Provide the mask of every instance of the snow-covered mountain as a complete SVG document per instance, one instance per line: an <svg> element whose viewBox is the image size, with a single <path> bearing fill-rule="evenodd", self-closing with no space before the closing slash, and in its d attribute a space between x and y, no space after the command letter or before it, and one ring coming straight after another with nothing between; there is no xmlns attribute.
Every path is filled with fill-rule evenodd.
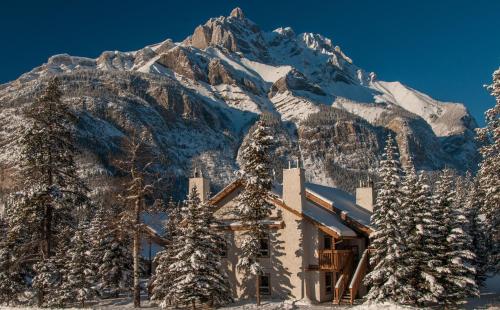
<svg viewBox="0 0 500 310"><path fill-rule="evenodd" d="M164 160L164 168L182 181L195 165L210 175L216 189L229 181L237 167L238 151L257 115L266 112L275 119L276 135L279 144L276 150L278 166L300 157L307 170L307 177L313 182L340 186L350 190L357 179L366 176L366 171L372 171L380 157L385 136L390 131L394 132L404 162L412 161L419 169L434 170L446 165L463 171L475 167L477 155L474 139L475 122L463 104L438 101L399 82L379 81L375 73L362 70L330 40L319 34L307 33L297 34L289 27L266 32L245 16L241 9L235 8L229 16L212 18L195 29L192 35L181 42L165 41L132 52L106 51L96 59L66 55L54 55L44 64L21 76L16 80L0 86L0 176L10 176L15 168L13 159L17 149L16 138L23 125L19 110L22 106L30 103L46 84L50 75L59 74L65 98L80 115L78 130L86 171L93 179L113 175L112 158L119 150L119 139L138 127L152 132L154 147ZM8 177L4 177L3 187L9 187Z"/></svg>

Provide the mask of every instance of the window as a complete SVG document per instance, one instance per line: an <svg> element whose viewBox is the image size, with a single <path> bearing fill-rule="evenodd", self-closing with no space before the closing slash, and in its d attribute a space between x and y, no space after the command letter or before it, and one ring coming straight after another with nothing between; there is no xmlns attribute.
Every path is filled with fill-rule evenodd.
<svg viewBox="0 0 500 310"><path fill-rule="evenodd" d="M325 290L327 294L332 293L333 283L333 273L331 272L326 272L325 275Z"/></svg>
<svg viewBox="0 0 500 310"><path fill-rule="evenodd" d="M269 245L269 239L267 238L264 238L260 239L260 257L269 257L270 248Z"/></svg>
<svg viewBox="0 0 500 310"><path fill-rule="evenodd" d="M264 275L260 275L260 288L259 286L260 294L263 295L270 295L271 293L270 279L270 275L268 274L262 274Z"/></svg>
<svg viewBox="0 0 500 310"><path fill-rule="evenodd" d="M324 249L331 249L332 247L332 240L331 236L324 235Z"/></svg>

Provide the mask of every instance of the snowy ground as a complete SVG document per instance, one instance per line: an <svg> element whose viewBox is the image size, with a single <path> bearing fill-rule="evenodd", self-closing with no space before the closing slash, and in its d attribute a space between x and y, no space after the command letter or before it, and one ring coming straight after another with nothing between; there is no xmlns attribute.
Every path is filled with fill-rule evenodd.
<svg viewBox="0 0 500 310"><path fill-rule="evenodd" d="M365 305L345 306L335 306L330 303L326 303L317 305L308 305L289 302L277 301L263 301L261 307L256 307L254 303L248 302L239 302L220 309L227 310L251 310L255 309L264 310L275 310L279 309L287 310L298 309L296 310L305 309L317 310L338 309L367 310L402 310L417 309L410 307L405 307L389 303ZM467 304L462 307L464 309L483 309L500 310L500 274L495 277L487 279L485 288L481 290L481 294L480 298L476 298L469 300ZM115 299L109 299L101 301L97 304L89 306L89 309L132 309L133 305L130 298L117 298ZM148 302L143 295L142 308L156 310L160 308ZM23 309L19 308L0 306L0 310ZM42 309L34 307L29 310ZM80 308L64 308L67 309L82 309Z"/></svg>

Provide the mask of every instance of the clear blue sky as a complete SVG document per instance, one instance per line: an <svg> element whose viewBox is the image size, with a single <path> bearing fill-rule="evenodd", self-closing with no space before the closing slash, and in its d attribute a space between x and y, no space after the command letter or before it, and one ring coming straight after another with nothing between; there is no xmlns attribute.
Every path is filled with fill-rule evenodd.
<svg viewBox="0 0 500 310"><path fill-rule="evenodd" d="M2 0L0 4L0 84L15 79L20 75L43 62L52 54L63 53L80 56L97 57L103 50L134 50L166 39L181 40L190 34L198 24L204 23L208 18L228 14L234 6L240 6L247 16L267 31L282 26L290 26L297 32L317 32L330 38L359 66L368 71L375 71L379 78L387 81L398 80L441 100L464 102L472 112L478 122L483 124L483 112L495 102L484 89L482 85L491 82L491 72L500 66L500 1L425 0L413 1L379 0L332 0L278 1L268 0L228 1L207 1L178 0L172 1L84 0L46 0L42 1Z"/></svg>

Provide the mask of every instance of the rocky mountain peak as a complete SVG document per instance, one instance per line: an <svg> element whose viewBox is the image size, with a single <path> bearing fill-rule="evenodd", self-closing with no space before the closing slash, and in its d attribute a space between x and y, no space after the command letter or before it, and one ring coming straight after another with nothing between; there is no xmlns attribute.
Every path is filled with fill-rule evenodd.
<svg viewBox="0 0 500 310"><path fill-rule="evenodd" d="M230 16L239 19L245 19L245 16L241 8L237 7L231 11Z"/></svg>
<svg viewBox="0 0 500 310"><path fill-rule="evenodd" d="M132 52L105 51L96 59L66 55L54 55L44 64L22 75L15 81L0 86L0 176L4 167L12 167L17 148L16 135L22 131L23 120L18 110L33 101L52 75L60 75L65 100L79 113L81 121L77 128L83 150L90 155L88 166L91 171L108 170L113 153L119 152L118 140L138 127L147 128L155 139L152 143L156 152L170 158L170 163L161 167L182 179L189 175L193 162L204 164L202 169L217 188L227 184L239 164L235 156L257 115L268 111L282 121L279 156L284 164L293 159L290 154L301 153L309 180L321 184L337 185L352 190L357 176L363 176L374 171L383 150L383 141L389 130L395 134L403 159L411 160L419 170L433 170L448 166L462 170L475 169L477 158L474 136L475 121L463 105L451 102L440 102L399 82L387 82L355 65L332 40L319 34L309 33L297 34L289 27L264 32L239 9L235 7L230 15L212 18L200 25L183 42L163 41Z"/></svg>

